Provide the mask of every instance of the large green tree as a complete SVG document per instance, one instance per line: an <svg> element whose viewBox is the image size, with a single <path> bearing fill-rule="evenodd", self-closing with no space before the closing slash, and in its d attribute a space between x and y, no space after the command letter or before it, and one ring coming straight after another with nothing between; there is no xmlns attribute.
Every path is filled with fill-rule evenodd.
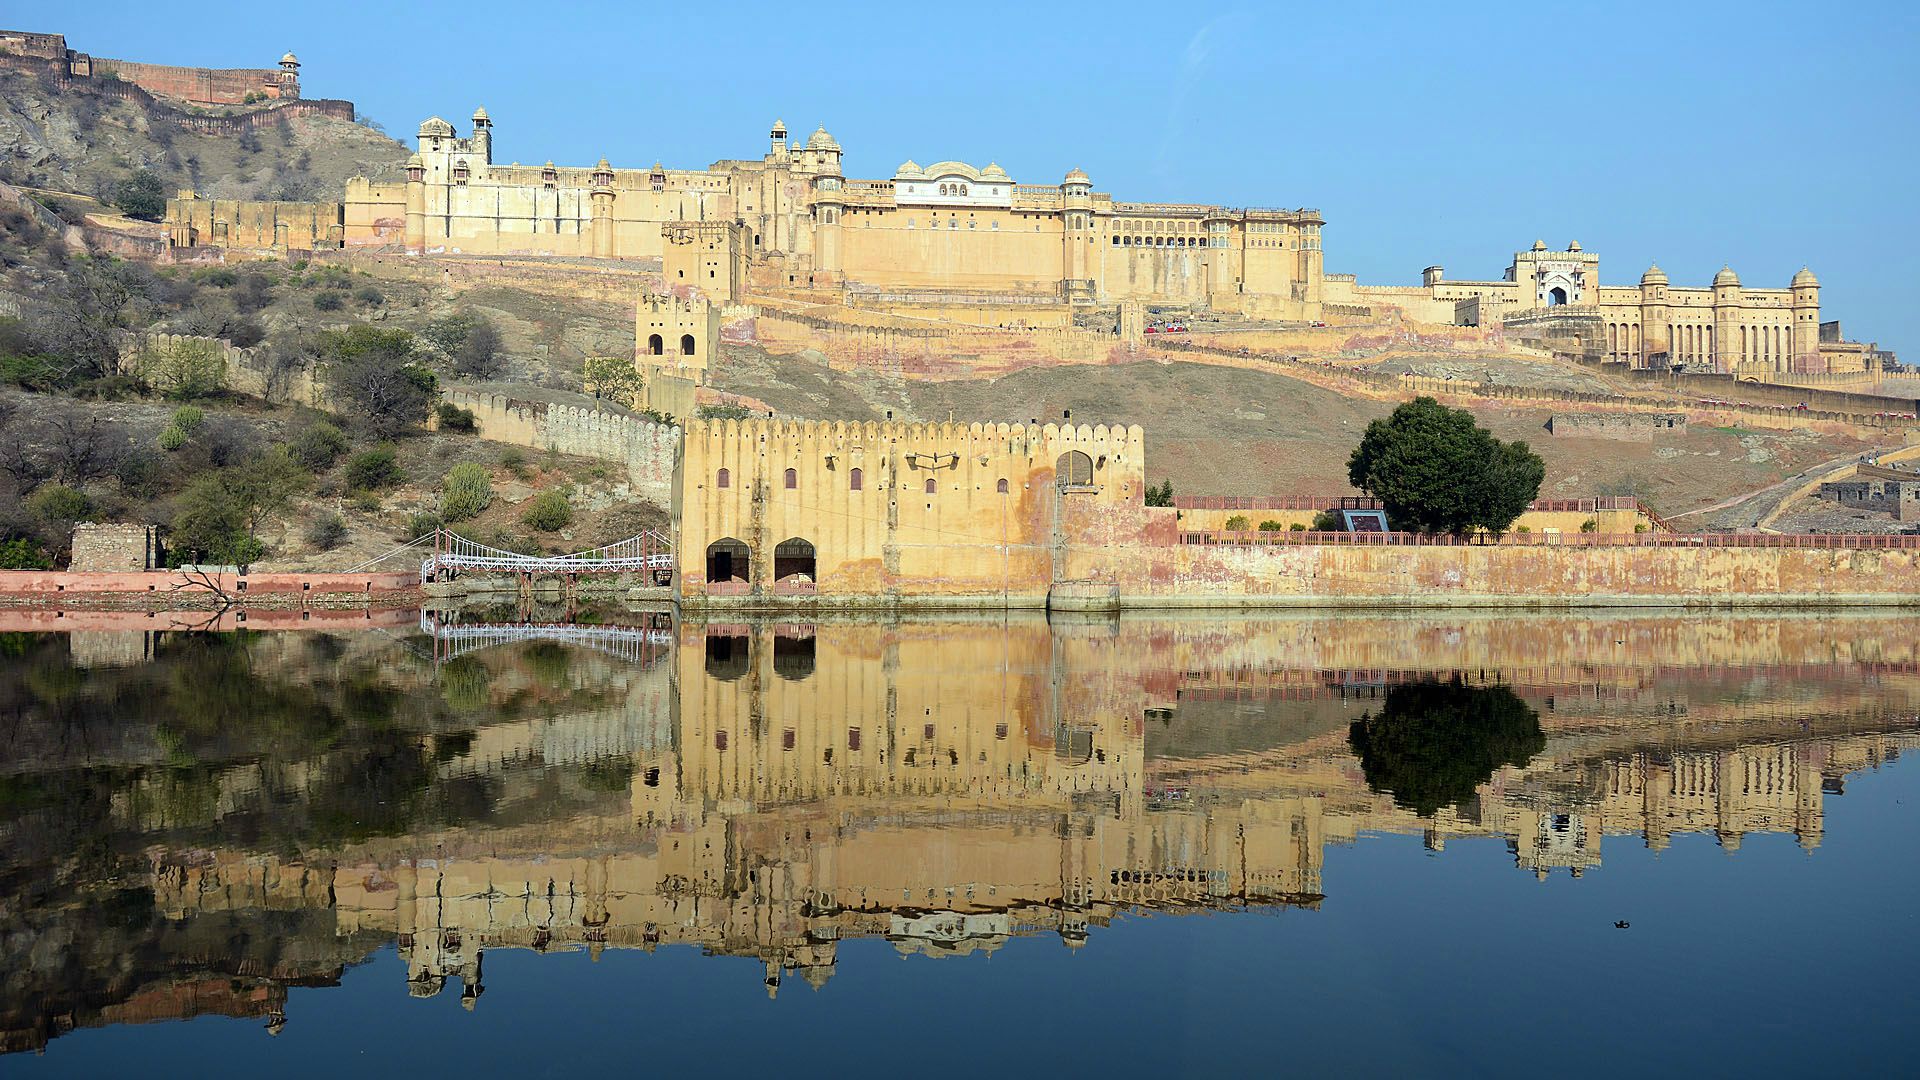
<svg viewBox="0 0 1920 1080"><path fill-rule="evenodd" d="M1380 500L1393 527L1413 531L1464 535L1483 529L1496 534L1504 532L1536 496L1544 476L1544 462L1523 442L1504 443L1479 426L1468 411L1446 407L1431 398L1421 397L1399 406L1388 418L1373 421L1348 460L1349 481Z"/></svg>
<svg viewBox="0 0 1920 1080"><path fill-rule="evenodd" d="M1380 712L1351 723L1348 740L1371 789L1391 795L1397 804L1429 818L1443 806L1464 807L1500 766L1525 764L1546 747L1537 713L1507 687L1469 687L1457 676L1446 682L1435 680L1390 687Z"/></svg>
<svg viewBox="0 0 1920 1080"><path fill-rule="evenodd" d="M326 363L327 386L336 404L359 424L381 438L393 437L422 424L438 395L434 373L417 359L412 335L404 330L378 328L358 323L346 329L324 333L319 343Z"/></svg>

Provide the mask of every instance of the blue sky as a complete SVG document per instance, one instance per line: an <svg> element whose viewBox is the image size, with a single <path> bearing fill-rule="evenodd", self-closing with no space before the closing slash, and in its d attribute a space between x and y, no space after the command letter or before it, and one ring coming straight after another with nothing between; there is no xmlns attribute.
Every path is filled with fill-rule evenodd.
<svg viewBox="0 0 1920 1080"><path fill-rule="evenodd" d="M824 123L847 149L848 175L887 176L902 159L997 161L1021 182L1052 183L1075 165L1118 198L1320 208L1326 216L1326 267L1381 284L1416 284L1421 266L1441 262L1451 277L1494 277L1535 238L1599 252L1605 283L1631 283L1655 259L1680 283L1705 284L1724 261L1750 285L1780 287L1804 263L1823 280L1823 316L1844 319L1849 334L1920 356L1914 168L1920 161L1920 4L1860 4L1316 5L880 3L863 5L402 3L331 3L325 19L304 5L197 3L192 19L159 5L109 3L0 15L3 25L66 32L71 47L109 57L212 66L268 66L289 47L300 55L308 96L349 98L400 137L435 112L461 125L479 103L494 117L499 159L699 167L721 157L758 156L776 115L802 136Z"/></svg>

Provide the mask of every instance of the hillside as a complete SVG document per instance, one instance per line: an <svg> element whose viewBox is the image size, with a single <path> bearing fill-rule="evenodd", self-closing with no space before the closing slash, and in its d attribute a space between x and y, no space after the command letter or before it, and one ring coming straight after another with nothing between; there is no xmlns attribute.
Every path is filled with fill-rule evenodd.
<svg viewBox="0 0 1920 1080"><path fill-rule="evenodd" d="M819 418L936 420L1059 420L1068 409L1079 422L1141 424L1147 432L1149 480L1171 479L1178 493L1196 495L1352 494L1346 480L1346 459L1371 420L1388 415L1392 403L1352 397L1278 374L1187 363L1030 368L1001 378L931 382L892 380L828 369L802 355L774 357L754 349L731 347L715 368L716 385L763 401L784 415ZM1503 439L1526 440L1548 465L1543 497L1566 498L1634 493L1665 514L1694 509L1765 486L1826 460L1865 449L1866 444L1840 435L1701 427L1657 444L1553 437L1544 429L1551 409L1494 403L1472 406L1478 421Z"/></svg>
<svg viewBox="0 0 1920 1080"><path fill-rule="evenodd" d="M304 200L337 199L347 178L357 174L376 179L397 179L409 152L406 146L367 126L318 115L294 115L243 136L191 132L135 101L112 98L78 82L65 88L21 72L0 67L0 181L108 196L119 182L144 167L160 177L167 192L189 187L208 197Z"/></svg>

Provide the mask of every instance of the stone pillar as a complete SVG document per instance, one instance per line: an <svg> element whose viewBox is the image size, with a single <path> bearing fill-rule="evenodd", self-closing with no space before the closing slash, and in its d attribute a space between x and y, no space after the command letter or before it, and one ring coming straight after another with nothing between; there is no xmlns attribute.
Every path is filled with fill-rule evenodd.
<svg viewBox="0 0 1920 1080"><path fill-rule="evenodd" d="M1714 280L1713 289L1714 364L1718 371L1732 371L1738 361L1738 338L1745 311L1742 288L1738 279L1729 268L1724 268Z"/></svg>
<svg viewBox="0 0 1920 1080"><path fill-rule="evenodd" d="M1788 366L1810 371L1819 370L1819 283L1809 269L1803 268L1795 274L1791 284L1791 337Z"/></svg>

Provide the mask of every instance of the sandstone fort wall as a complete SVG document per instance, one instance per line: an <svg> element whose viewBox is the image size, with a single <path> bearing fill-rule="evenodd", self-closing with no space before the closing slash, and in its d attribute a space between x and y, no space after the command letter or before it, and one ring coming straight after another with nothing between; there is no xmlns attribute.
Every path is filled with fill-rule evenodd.
<svg viewBox="0 0 1920 1080"><path fill-rule="evenodd" d="M634 494L660 506L671 502L674 467L678 454L680 429L620 413L580 406L515 400L503 394L450 389L444 396L445 402L473 411L481 437L490 440L624 464Z"/></svg>

